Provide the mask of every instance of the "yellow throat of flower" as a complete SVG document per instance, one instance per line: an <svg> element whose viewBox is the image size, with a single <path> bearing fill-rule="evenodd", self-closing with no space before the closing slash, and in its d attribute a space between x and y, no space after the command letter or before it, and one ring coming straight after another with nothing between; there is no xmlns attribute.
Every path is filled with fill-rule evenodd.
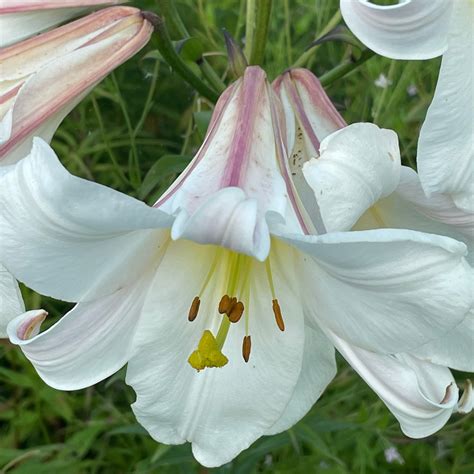
<svg viewBox="0 0 474 474"><path fill-rule="evenodd" d="M198 371L208 368L223 367L228 363L228 359L222 352L231 324L239 323L243 316L245 327L245 335L242 342L242 356L245 362L249 361L251 349L251 338L249 331L250 298L252 287L252 278L258 265L264 265L267 282L272 297L270 305L273 311L276 323L280 330L284 331L285 327L279 303L275 295L275 289L269 256L264 263L257 262L254 258L223 249L218 249L198 295L192 301L188 315L188 320L192 323L197 317L200 309L201 301L211 280L218 278L223 280L224 294L216 304L216 317L221 319L216 337L208 328L203 333L197 348L188 358L188 363Z"/></svg>

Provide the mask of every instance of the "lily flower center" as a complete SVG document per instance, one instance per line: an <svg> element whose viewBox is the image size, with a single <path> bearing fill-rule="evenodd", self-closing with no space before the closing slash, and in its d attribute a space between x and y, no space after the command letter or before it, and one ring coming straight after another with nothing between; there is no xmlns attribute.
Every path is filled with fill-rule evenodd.
<svg viewBox="0 0 474 474"><path fill-rule="evenodd" d="M265 265L265 273L271 298L268 309L272 308L277 326L283 332L285 327L280 306L275 293L275 289L269 255L264 263L258 262L250 256L223 249L219 249L204 280L199 293L192 301L187 318L191 322L197 318L200 308L202 298L206 298L206 290L213 279L219 279L217 285L223 288L221 299L215 301L215 315L210 315L220 319L219 328L215 336L209 328L204 331L197 348L188 358L189 364L198 371L213 367L222 367L228 363L228 359L222 352L228 334L232 324L245 324L245 335L242 342L242 356L245 362L249 361L251 349L251 337L249 333L250 301L252 290L252 277L257 265Z"/></svg>

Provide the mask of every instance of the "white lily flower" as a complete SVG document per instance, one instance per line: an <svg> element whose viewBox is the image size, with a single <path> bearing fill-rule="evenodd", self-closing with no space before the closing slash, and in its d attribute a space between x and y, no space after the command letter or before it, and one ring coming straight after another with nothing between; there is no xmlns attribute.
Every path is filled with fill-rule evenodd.
<svg viewBox="0 0 474 474"><path fill-rule="evenodd" d="M325 227L332 232L352 229L405 228L451 236L465 241L473 249L473 217L455 207L451 199L445 196L428 199L423 193L416 174L413 170L401 166L397 138L393 132L381 129L371 124L354 124L347 127L330 101L317 79L310 71L299 69L286 72L275 81L274 87L283 102L286 119L290 164L295 185L306 186L305 207L317 205ZM443 403L438 395L446 390L448 380L454 383L447 366L461 370L474 371L472 344L474 337L474 319L472 311L459 325L440 338L429 342L407 355L398 350L396 355L376 354L327 334L341 353L379 395L398 419L404 432L415 438L437 430L446 422L456 406L456 402ZM396 381L389 385L384 382L388 369L398 374L396 378L410 380L398 387ZM420 380L428 381L437 391L428 393ZM404 391L408 384L411 391ZM422 404L421 397L427 398ZM472 271L468 278L472 281Z"/></svg>
<svg viewBox="0 0 474 474"><path fill-rule="evenodd" d="M457 207L465 211L474 212L474 116L473 112L474 90L473 76L474 64L474 2L470 0L406 0L396 5L386 6L376 5L366 0L340 0L341 12L347 25L362 42L379 54L395 59L426 59L443 55L437 88L420 133L417 156L418 168L423 189L428 197L437 194L444 194L451 198Z"/></svg>
<svg viewBox="0 0 474 474"><path fill-rule="evenodd" d="M53 1L41 0L0 0L0 48L13 44L57 25L82 14L93 8L101 6L125 3L124 1L116 0L57 0Z"/></svg>
<svg viewBox="0 0 474 474"><path fill-rule="evenodd" d="M464 244L445 237L400 230L385 230L309 235L313 223L300 206L287 164L280 127L284 119L278 102L260 67L248 67L243 77L225 91L218 102L205 141L190 165L153 208L115 191L70 175L43 141L35 140L31 155L20 162L5 177L0 190L0 236L2 240L2 258L15 277L42 294L79 303L55 325L33 338L45 313L25 313L7 326L11 341L19 344L42 378L53 387L66 390L80 389L106 378L128 362L127 380L138 396L132 407L138 420L154 438L170 445L192 441L194 455L201 464L214 467L230 460L262 435L283 431L300 419L310 408L335 374L334 347L324 332L333 333L344 342L381 355L411 350L436 338L460 323L473 303Z"/></svg>
<svg viewBox="0 0 474 474"><path fill-rule="evenodd" d="M126 7L111 7L51 31L1 50L0 51L0 160L1 165L13 163L30 153L33 136L40 136L48 142L62 120L92 88L110 72L142 48L148 41L153 30L152 25L144 19L138 9Z"/></svg>

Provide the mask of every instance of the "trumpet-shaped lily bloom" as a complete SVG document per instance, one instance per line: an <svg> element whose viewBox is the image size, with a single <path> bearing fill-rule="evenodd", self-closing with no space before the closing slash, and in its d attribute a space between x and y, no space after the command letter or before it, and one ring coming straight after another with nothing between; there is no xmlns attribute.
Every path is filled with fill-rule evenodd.
<svg viewBox="0 0 474 474"><path fill-rule="evenodd" d="M435 194L447 194L459 209L474 212L474 163L473 148L474 127L473 102L474 86L473 82L474 58L474 2L470 0L407 0L396 5L386 6L376 5L366 0L341 0L341 12L348 26L361 41L379 54L396 59L426 59L443 55L436 91L420 133L417 161L423 190L430 197Z"/></svg>
<svg viewBox="0 0 474 474"><path fill-rule="evenodd" d="M125 3L124 1L116 0L58 0L54 1L40 0L2 0L0 7L0 47L5 47L27 38L35 34L55 26L65 21L80 15L92 8L96 7L121 3Z"/></svg>
<svg viewBox="0 0 474 474"><path fill-rule="evenodd" d="M413 170L401 166L396 134L387 130L381 130L373 124L356 124L347 126L327 97L318 80L310 71L298 69L287 72L275 81L274 87L281 99L285 109L290 164L295 184L306 191L304 201L307 207L317 205L324 225L331 232L351 229L406 228L447 235L464 240L472 248L473 216L459 210L448 196L439 196L429 199L423 193L416 174ZM466 371L474 371L472 345L474 334L474 317L471 313L455 328L441 338L426 344L411 354L382 355L360 349L329 334L335 346L384 401L400 422L402 430L409 436L418 437L442 427L458 404L457 388L447 366ZM388 372L392 372L390 385L386 381ZM449 395L439 397L449 387Z"/></svg>
<svg viewBox="0 0 474 474"><path fill-rule="evenodd" d="M56 298L78 302L74 309L46 331L37 333L45 312L25 313L8 324L9 339L20 346L43 379L53 387L70 390L91 385L107 377L128 362L126 380L138 395L132 408L138 420L155 439L172 445L192 441L194 456L204 465L217 466L230 460L262 435L283 431L303 417L335 374L334 347L326 332L361 349L382 355L412 350L436 338L461 322L472 304L468 264L464 261L465 245L448 238L402 230L385 230L309 235L313 225L309 214L305 214L290 175L281 128L284 120L279 102L260 67L249 67L242 78L228 88L217 103L205 141L186 170L153 207L102 186L69 175L43 140L35 140L31 156L17 163L5 177L0 190L2 257L14 276L36 290Z"/></svg>
<svg viewBox="0 0 474 474"><path fill-rule="evenodd" d="M27 155L31 148L32 136L39 136L49 141L61 121L78 102L101 80L111 71L138 51L148 42L153 29L151 24L143 18L139 10L127 7L113 7L92 14L84 18L4 49L0 50L0 61L2 65L0 69L0 161L3 165L13 163Z"/></svg>

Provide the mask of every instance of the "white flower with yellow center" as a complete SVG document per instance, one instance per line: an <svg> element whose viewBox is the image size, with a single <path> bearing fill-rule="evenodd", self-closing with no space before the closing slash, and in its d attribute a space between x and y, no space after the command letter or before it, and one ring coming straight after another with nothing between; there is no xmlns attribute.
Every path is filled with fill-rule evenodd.
<svg viewBox="0 0 474 474"><path fill-rule="evenodd" d="M191 441L197 461L210 467L226 463L262 435L287 430L306 413L335 374L334 349L325 332L365 351L386 355L414 349L438 337L461 322L472 303L469 278L470 269L464 259L465 245L448 238L402 230L382 230L312 235L321 224L316 213L306 213L291 178L281 130L284 120L280 105L262 70L254 66L224 92L215 109L205 141L192 162L153 208L101 185L70 176L44 142L36 139L31 154L5 175L0 192L0 218L1 258L14 276L38 292L79 304L48 330L38 334L38 327L46 314L42 311L27 312L8 325L10 341L19 344L42 378L51 386L71 391L100 381L128 363L126 382L133 387L138 397L132 407L139 421L157 441L173 444ZM449 401L457 400L457 388L453 388Z"/></svg>

